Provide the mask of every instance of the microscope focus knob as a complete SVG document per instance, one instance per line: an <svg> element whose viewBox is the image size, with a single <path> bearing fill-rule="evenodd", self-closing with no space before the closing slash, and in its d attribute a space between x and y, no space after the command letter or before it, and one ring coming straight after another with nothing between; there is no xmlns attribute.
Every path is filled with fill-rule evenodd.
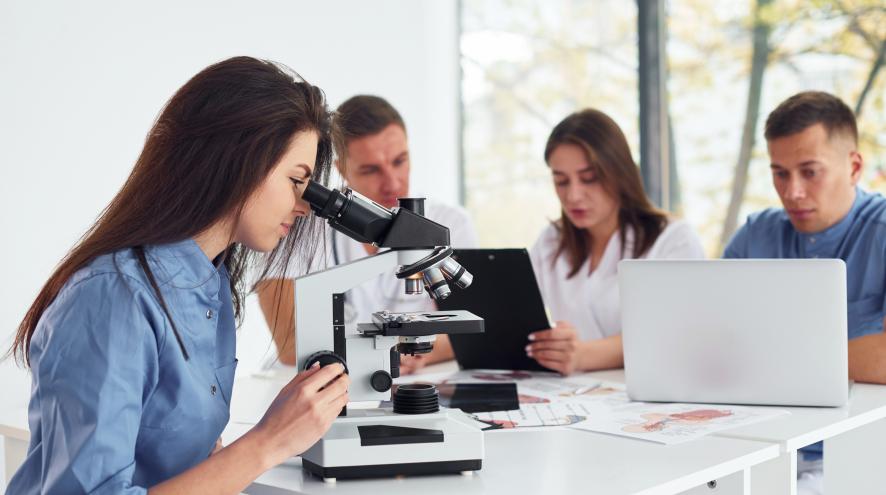
<svg viewBox="0 0 886 495"><path fill-rule="evenodd" d="M393 382L391 375L387 371L381 370L377 370L371 375L370 379L370 383L373 389L378 392L384 392L390 390L392 386Z"/></svg>
<svg viewBox="0 0 886 495"><path fill-rule="evenodd" d="M321 367L336 363L340 363L344 368L344 373L349 373L347 365L345 360L337 354L331 351L319 351L312 354L306 359L304 369L307 370L311 368L314 364L319 362Z"/></svg>

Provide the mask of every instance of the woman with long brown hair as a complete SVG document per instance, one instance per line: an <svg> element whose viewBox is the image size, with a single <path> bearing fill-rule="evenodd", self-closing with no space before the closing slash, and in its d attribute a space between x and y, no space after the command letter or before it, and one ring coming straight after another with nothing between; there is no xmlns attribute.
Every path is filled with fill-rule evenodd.
<svg viewBox="0 0 886 495"><path fill-rule="evenodd" d="M685 222L673 220L652 205L645 194L638 168L632 158L626 138L616 123L604 113L592 108L569 115L555 127L548 139L544 153L562 209L561 218L544 229L531 251L532 262L545 303L556 323L556 327L531 334L527 354L546 367L567 375L573 371L612 368L623 366L620 326L620 307L617 280L617 262L625 258L703 258L704 254L697 236Z"/></svg>
<svg viewBox="0 0 886 495"><path fill-rule="evenodd" d="M330 116L322 92L278 64L246 57L235 57L210 66L193 77L168 101L149 133L130 177L102 215L57 267L20 323L12 352L32 369L32 395L29 407L30 444L26 460L9 483L8 493L161 493L238 493L263 471L308 448L326 431L347 401L348 380L338 365L312 369L297 376L283 388L258 425L230 446L222 447L217 441L228 420L235 367L235 328L240 317L244 274L256 252L265 253L263 274L284 269L294 249L308 255L318 234L301 195L308 180L327 181L332 155Z"/></svg>

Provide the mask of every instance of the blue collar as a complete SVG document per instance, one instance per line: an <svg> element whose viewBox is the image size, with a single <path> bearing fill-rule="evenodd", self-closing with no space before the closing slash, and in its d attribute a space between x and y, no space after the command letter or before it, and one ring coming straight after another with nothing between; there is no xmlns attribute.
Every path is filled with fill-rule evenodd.
<svg viewBox="0 0 886 495"><path fill-rule="evenodd" d="M221 265L217 266L212 263L196 242L190 238L184 240L167 244L147 246L146 251L148 257L158 264L160 269L155 275L160 285L168 284L174 288L193 289L200 287L213 297L217 297L220 286L219 272L225 268Z"/></svg>
<svg viewBox="0 0 886 495"><path fill-rule="evenodd" d="M797 233L800 242L807 255L821 257L834 257L853 223L854 223L863 203L868 194L856 186L855 190L856 196L850 209L844 217L835 224L819 232L813 233Z"/></svg>

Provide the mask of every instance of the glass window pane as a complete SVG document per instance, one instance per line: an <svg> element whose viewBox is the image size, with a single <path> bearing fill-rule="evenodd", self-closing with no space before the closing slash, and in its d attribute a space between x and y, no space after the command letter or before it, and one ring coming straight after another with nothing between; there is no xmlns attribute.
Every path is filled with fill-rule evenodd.
<svg viewBox="0 0 886 495"><path fill-rule="evenodd" d="M749 91L753 53L753 29L756 23L767 28L758 32L765 40L767 49L754 128L754 141L747 167L747 186L738 203L737 226L743 224L748 213L780 204L772 186L763 128L767 116L781 101L800 91L814 89L834 93L855 110L864 95L859 114L860 148L868 167L861 187L886 191L886 71L877 69L877 54L886 39L886 9L880 0L790 2L711 0L669 0L667 4L668 20L669 96L682 198L682 211L702 237L709 256L719 256L722 251L721 239L740 153L749 99L755 101ZM878 70L880 75L869 85L870 75Z"/></svg>
<svg viewBox="0 0 886 495"><path fill-rule="evenodd" d="M559 206L543 156L545 142L554 125L567 115L579 109L592 106L610 114L625 131L636 159L638 155L638 125L636 3L619 0L516 2L501 0L462 0L461 62L463 71L462 90L464 118L463 141L464 150L466 203L477 224L481 244L485 246L530 246L547 222L559 218Z"/></svg>

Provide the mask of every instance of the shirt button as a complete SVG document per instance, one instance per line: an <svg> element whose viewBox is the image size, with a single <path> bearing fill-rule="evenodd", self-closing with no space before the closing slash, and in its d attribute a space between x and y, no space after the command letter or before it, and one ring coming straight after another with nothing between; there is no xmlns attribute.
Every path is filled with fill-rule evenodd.
<svg viewBox="0 0 886 495"><path fill-rule="evenodd" d="M212 319L214 314L212 310L210 308L206 313L206 318L208 319Z"/></svg>
<svg viewBox="0 0 886 495"><path fill-rule="evenodd" d="M816 238L814 237L810 237L809 240L810 243L815 244L816 240Z"/></svg>
<svg viewBox="0 0 886 495"><path fill-rule="evenodd" d="M211 395L213 396L217 395L216 394L217 389L215 385L211 385L210 390Z"/></svg>

